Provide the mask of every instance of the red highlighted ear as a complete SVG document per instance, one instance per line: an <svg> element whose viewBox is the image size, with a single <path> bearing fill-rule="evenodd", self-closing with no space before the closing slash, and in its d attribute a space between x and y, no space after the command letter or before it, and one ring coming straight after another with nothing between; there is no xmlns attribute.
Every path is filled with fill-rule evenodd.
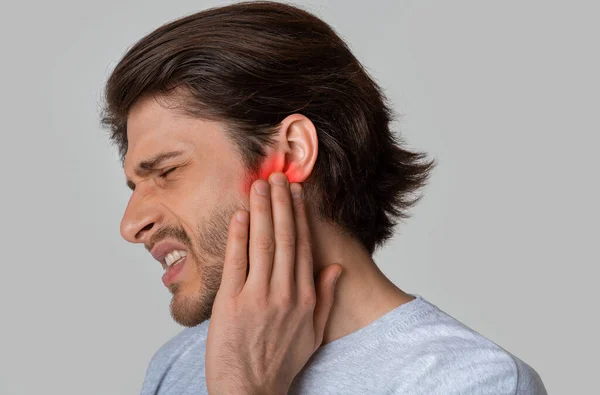
<svg viewBox="0 0 600 395"><path fill-rule="evenodd" d="M243 185L243 190L245 194L249 194L250 188L253 182L257 179L262 179L268 182L268 177L275 172L283 172L287 177L290 183L296 182L300 182L301 178L299 174L298 175L298 170L291 166L285 164L285 157L281 155L280 156L276 156L265 159L259 171L259 174L257 178L246 181L246 185Z"/></svg>

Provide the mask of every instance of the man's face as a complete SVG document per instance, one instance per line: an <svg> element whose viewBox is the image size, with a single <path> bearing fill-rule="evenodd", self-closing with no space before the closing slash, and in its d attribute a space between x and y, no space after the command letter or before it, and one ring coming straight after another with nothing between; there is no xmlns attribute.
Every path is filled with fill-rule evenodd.
<svg viewBox="0 0 600 395"><path fill-rule="evenodd" d="M230 218L237 209L248 207L248 198L243 189L244 168L237 152L227 139L220 124L182 116L174 110L166 109L153 99L137 102L129 114L127 131L128 145L124 170L130 185L135 187L121 222L121 234L127 240L134 243L143 243L149 251L164 240L177 243L188 253L183 262L168 269L162 280L173 295L170 306L171 314L174 320L184 326L194 326L210 318L213 303L220 284ZM157 164L156 169L140 174L135 173L139 164L159 154L181 150L181 154ZM162 178L161 173L176 168Z"/></svg>

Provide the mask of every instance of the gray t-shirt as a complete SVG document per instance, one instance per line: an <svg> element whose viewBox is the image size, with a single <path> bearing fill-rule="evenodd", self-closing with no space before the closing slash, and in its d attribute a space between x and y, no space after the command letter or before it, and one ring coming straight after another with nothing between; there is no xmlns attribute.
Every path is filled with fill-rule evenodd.
<svg viewBox="0 0 600 395"><path fill-rule="evenodd" d="M293 381L289 394L313 394L317 395L338 394L348 395L381 394L440 394L547 395L546 390L539 376L532 368L491 341L464 325L418 295L414 295L416 299L399 306L363 328L320 347ZM142 395L167 394L183 394L192 395L207 394L205 379L205 344L208 328L207 321L197 326L186 328L160 348L151 359L142 388Z"/></svg>

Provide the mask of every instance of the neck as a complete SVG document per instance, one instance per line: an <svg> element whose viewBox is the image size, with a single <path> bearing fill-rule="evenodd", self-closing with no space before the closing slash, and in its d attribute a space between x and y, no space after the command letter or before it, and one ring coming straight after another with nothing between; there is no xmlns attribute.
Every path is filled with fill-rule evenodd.
<svg viewBox="0 0 600 395"><path fill-rule="evenodd" d="M366 249L358 241L339 230L336 226L319 221L314 214L309 216L315 274L328 265L334 263L338 263L344 268L337 282L334 301L325 331L322 345L331 342L366 326L395 308L414 299L393 284L379 269Z"/></svg>

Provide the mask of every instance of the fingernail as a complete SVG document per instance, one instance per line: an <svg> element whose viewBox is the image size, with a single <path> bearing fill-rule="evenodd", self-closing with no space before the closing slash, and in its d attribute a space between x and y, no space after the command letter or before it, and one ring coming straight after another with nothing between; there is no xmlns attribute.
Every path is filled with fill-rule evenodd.
<svg viewBox="0 0 600 395"><path fill-rule="evenodd" d="M258 180L255 184L255 189L257 192L259 194L264 196L267 195L269 188L269 187L268 183L263 180Z"/></svg>
<svg viewBox="0 0 600 395"><path fill-rule="evenodd" d="M293 197L298 199L302 197L302 188L300 184L295 183L290 186L291 192Z"/></svg>
<svg viewBox="0 0 600 395"><path fill-rule="evenodd" d="M282 173L272 173L269 179L272 183L279 185L285 185L287 181L287 177Z"/></svg>

